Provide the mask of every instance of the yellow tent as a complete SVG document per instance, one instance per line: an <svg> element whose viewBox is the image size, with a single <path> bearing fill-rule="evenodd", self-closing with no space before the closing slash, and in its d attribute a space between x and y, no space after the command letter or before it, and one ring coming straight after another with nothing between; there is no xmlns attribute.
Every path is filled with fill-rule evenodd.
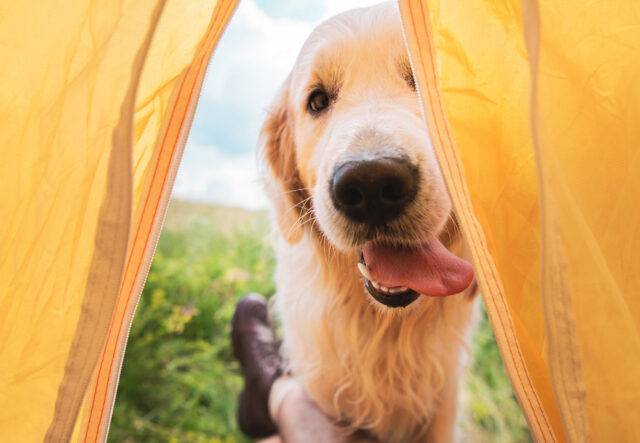
<svg viewBox="0 0 640 443"><path fill-rule="evenodd" d="M542 441L639 441L640 431L640 235L636 235L640 213L640 124L640 9L634 1L598 2L530 0L401 1L404 29L430 133L466 237L472 249L479 282L507 371L535 439ZM236 6L235 0L64 0L33 4L6 1L0 8L0 150L0 412L1 442L61 441L101 441L105 440L127 334L153 253L209 57Z"/></svg>

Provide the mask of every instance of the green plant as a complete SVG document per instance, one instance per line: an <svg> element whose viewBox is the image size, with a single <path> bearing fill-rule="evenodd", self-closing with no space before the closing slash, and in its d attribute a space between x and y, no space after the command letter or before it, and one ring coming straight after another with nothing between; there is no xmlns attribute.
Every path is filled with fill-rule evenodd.
<svg viewBox="0 0 640 443"><path fill-rule="evenodd" d="M245 440L237 429L235 417L236 397L242 385L238 365L233 357L229 341L230 325L236 302L246 292L259 291L268 296L274 292L272 278L274 264L265 229L239 230L227 234L217 231L211 220L199 217L179 230L167 230L162 233L130 334L108 440L116 442L138 441L220 442Z"/></svg>
<svg viewBox="0 0 640 443"><path fill-rule="evenodd" d="M486 312L482 305L480 321L473 335L472 363L464 382L463 395L463 400L465 418L462 422L464 433L470 441L479 442L504 443L511 442L531 442L532 440L526 421L517 402L504 368Z"/></svg>
<svg viewBox="0 0 640 443"><path fill-rule="evenodd" d="M230 342L230 325L237 299L249 292L260 292L268 297L274 293L273 273L275 264L268 234L268 223L265 214L177 202L172 202L132 327L122 370L109 437L110 442L176 442L212 443L248 441L237 428L235 413L237 396L242 386L239 367L232 354ZM462 425L466 441L483 442L526 442L532 440L505 373L486 315L482 310L482 317L474 336L472 365L464 384Z"/></svg>

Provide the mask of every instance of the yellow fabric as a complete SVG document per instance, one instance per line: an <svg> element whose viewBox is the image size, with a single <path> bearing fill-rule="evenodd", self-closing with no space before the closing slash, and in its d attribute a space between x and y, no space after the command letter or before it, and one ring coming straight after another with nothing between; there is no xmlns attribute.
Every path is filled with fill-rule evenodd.
<svg viewBox="0 0 640 443"><path fill-rule="evenodd" d="M640 125L640 9L632 2L558 2L526 0L522 11L518 0L476 0L462 3L436 0L400 1L406 39L412 58L431 136L466 239L472 248L476 272L505 366L534 436L539 441L637 441L640 437L640 298L640 237L637 233L640 216L640 153Z"/></svg>
<svg viewBox="0 0 640 443"><path fill-rule="evenodd" d="M577 440L604 441L640 441L640 209L640 37L640 9L636 2L585 2L569 0L561 2L540 1L538 6L537 59L532 68L536 89L533 106L536 141L542 185L543 237L543 297L549 330L549 353L555 389L566 425ZM534 39L535 29L527 29Z"/></svg>
<svg viewBox="0 0 640 443"><path fill-rule="evenodd" d="M118 315L116 354L109 354L115 362L98 390L101 394L97 422L100 433L91 436L91 442L105 437L125 336L157 236L209 57L234 8L236 1L120 0L66 0L34 5L14 1L0 7L0 57L4 62L0 70L0 156L0 302L0 440L10 442L42 441L46 437L52 441L68 441L88 380L96 365L114 312ZM138 283L119 293L120 283L134 250L126 244L130 233L145 234L134 255L140 260L131 270L130 280ZM85 425L90 412L87 406L77 426ZM76 427L75 437L87 441L84 429Z"/></svg>
<svg viewBox="0 0 640 443"><path fill-rule="evenodd" d="M36 8L25 2L11 2L3 5L0 26L3 67L0 71L0 80L4 86L0 92L0 143L2 158L0 174L1 209L0 234L0 280L3 286L0 302L0 374L0 436L3 441L41 441L52 420L57 394L79 318L93 256L99 214L107 187L107 170L113 147L112 134L121 119L121 112L131 113L133 109L122 109L130 85L138 74L133 69L135 56L147 33L155 1L106 3L65 1L43 4ZM128 224L128 212L123 221Z"/></svg>

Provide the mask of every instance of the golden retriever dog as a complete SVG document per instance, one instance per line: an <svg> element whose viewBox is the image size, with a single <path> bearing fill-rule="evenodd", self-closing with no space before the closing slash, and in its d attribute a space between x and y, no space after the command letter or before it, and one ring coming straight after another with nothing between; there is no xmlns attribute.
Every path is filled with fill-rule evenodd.
<svg viewBox="0 0 640 443"><path fill-rule="evenodd" d="M320 409L350 430L363 428L382 441L450 441L454 439L459 378L468 356L467 342L473 311L473 271L457 228L450 201L425 125L396 4L386 4L346 12L320 24L306 41L291 72L274 101L262 129L259 149L264 159L266 186L274 205L280 236L277 247L276 297L275 307L283 332L282 353L290 373L301 381Z"/></svg>

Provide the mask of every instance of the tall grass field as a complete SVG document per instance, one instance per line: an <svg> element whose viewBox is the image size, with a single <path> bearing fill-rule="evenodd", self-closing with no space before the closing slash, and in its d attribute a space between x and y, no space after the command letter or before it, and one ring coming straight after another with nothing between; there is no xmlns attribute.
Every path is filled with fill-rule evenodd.
<svg viewBox="0 0 640 443"><path fill-rule="evenodd" d="M269 297L275 292L271 226L266 213L197 204L173 200L171 204L129 337L108 438L108 442L175 442L212 443L249 441L237 428L235 416L237 396L242 387L240 368L232 353L230 341L230 325L237 300L248 292L259 292ZM482 319L474 334L473 361L462 390L461 432L466 442L528 442L532 440L503 368L491 329L482 309Z"/></svg>

